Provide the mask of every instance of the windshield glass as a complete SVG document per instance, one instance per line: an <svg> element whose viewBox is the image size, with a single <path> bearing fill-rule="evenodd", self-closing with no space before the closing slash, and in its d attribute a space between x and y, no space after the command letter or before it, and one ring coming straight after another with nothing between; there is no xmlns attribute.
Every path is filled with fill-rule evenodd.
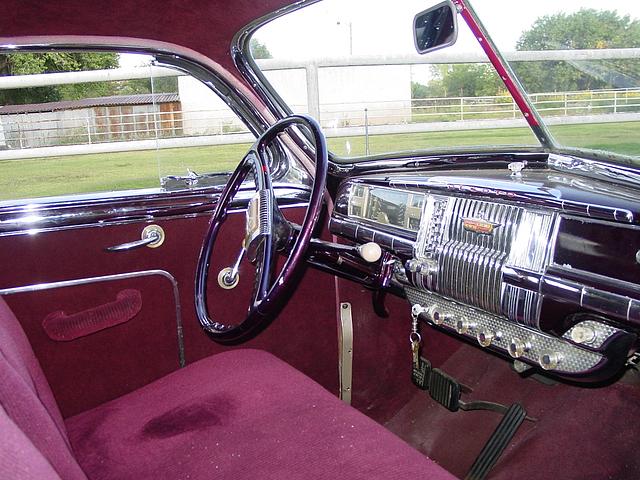
<svg viewBox="0 0 640 480"><path fill-rule="evenodd" d="M415 50L412 27L414 15L441 1L410 0L399 2L372 0L324 0L280 17L260 28L252 39L251 49L257 64L273 87L295 113L308 113L319 120L327 136L330 149L338 156L354 157L403 151L444 149L456 147L539 146L538 142L468 27L460 20L457 43L449 48L419 56Z"/></svg>
<svg viewBox="0 0 640 480"><path fill-rule="evenodd" d="M640 154L640 140L638 133L640 117L640 2L631 1L610 3L590 0L539 0L535 2L522 2L518 4L518 14L513 16L501 1L474 1L473 5L497 46L508 60L555 140L559 146L595 150L638 158Z"/></svg>
<svg viewBox="0 0 640 480"><path fill-rule="evenodd" d="M462 17L458 15L458 40L453 46L421 56L415 52L411 26L415 15L438 2L412 0L392 3L375 0L325 0L280 17L260 28L251 41L252 53L268 81L294 112L311 114L321 122L334 155L350 157L402 151L468 147L540 146L537 140ZM631 1L604 7L600 1L582 0L519 2L516 11L499 0L474 0L473 6L488 32L520 80L530 101L547 125L558 149L575 148L639 158L640 144L637 133L640 114L640 3Z"/></svg>

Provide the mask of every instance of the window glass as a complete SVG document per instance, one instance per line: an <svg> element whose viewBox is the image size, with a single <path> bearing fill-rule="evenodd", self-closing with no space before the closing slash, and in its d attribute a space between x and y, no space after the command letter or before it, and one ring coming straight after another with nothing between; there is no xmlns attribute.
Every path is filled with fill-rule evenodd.
<svg viewBox="0 0 640 480"><path fill-rule="evenodd" d="M197 80L178 71L152 65L152 57L144 55L85 52L80 53L62 52L31 53L17 52L0 56L0 200L151 188L176 189L226 182L226 175L213 175L232 171L254 139L242 122L214 92Z"/></svg>
<svg viewBox="0 0 640 480"><path fill-rule="evenodd" d="M252 40L252 52L257 64L274 88L295 112L311 114L319 120L327 136L330 148L336 155L347 156L466 146L539 145L514 102L465 23L459 20L459 40L451 47L421 56L415 52L412 25L416 14L437 3L414 0L393 3L379 0L324 0L278 18L260 28Z"/></svg>
<svg viewBox="0 0 640 480"><path fill-rule="evenodd" d="M640 154L640 11L640 2L621 2L605 3L593 0L539 0L535 2L519 2L516 16L501 1L478 0L472 3L497 45L502 50L558 144L563 146L604 151L639 158Z"/></svg>

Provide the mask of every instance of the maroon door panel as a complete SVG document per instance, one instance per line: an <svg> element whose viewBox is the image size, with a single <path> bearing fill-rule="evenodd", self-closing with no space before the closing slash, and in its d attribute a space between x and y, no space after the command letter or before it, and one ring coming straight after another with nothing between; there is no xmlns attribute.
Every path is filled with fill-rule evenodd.
<svg viewBox="0 0 640 480"><path fill-rule="evenodd" d="M48 379L63 415L67 417L88 409L140 387L179 367L179 350L176 311L172 282L167 278L158 274L132 278L8 295L5 299L21 322ZM141 307L139 312L125 322L66 341L52 340L43 325L45 319L56 312L63 311L66 315L85 316L87 321L95 320L90 317L95 309L111 302L122 292L127 290L140 292Z"/></svg>
<svg viewBox="0 0 640 480"><path fill-rule="evenodd" d="M6 299L22 322L65 415L74 414L145 384L179 367L175 305L171 282L162 276L146 276L117 282L92 283L76 287L7 295ZM227 348L213 342L199 327L194 310L194 280L196 264L202 240L208 224L208 214L116 224L102 224L49 231L0 236L0 289L161 269L176 280L183 327L184 354L187 364ZM255 339L241 346L270 350L335 393L338 389L337 344L334 279L329 275L308 269L286 308L273 324ZM253 267L245 262L240 269L240 285L235 290L223 290L214 283L219 269L231 265L237 256L244 233L244 212L229 215L213 256L210 290L212 315L232 323L245 315L253 282ZM142 294L142 310L131 320L67 342L57 342L47 337L41 322L51 313L61 310L70 315L99 307L115 300L119 292L126 289L138 289ZM143 228L151 223L160 224L167 236L159 248L143 247L125 252L106 252L105 248L139 239ZM302 209L288 208L287 216L299 216L304 213Z"/></svg>

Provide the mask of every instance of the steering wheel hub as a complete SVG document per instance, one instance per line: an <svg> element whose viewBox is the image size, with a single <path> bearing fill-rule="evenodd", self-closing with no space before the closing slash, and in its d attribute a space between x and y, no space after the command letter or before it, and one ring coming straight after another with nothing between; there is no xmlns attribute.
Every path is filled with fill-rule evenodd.
<svg viewBox="0 0 640 480"><path fill-rule="evenodd" d="M310 117L302 115L292 115L272 125L257 139L231 176L219 199L202 246L196 273L195 303L197 316L202 327L213 339L222 343L237 343L251 338L272 321L290 296L296 284L296 279L304 265L304 259L313 231L321 212L328 165L328 153L325 139L316 121ZM247 175L253 171L256 190L247 207L245 235L242 251L234 266L219 272L218 281L220 286L238 281L238 267L245 250L250 261L256 265L256 275L252 298L246 318L239 323L232 325L212 320L209 315L207 289L212 250L227 213L230 204ZM276 202L268 164L267 147L290 126L304 127L312 134L315 148L315 174L308 207L302 224L298 226L291 225L281 213ZM278 250L286 251L287 257L278 276L273 274Z"/></svg>

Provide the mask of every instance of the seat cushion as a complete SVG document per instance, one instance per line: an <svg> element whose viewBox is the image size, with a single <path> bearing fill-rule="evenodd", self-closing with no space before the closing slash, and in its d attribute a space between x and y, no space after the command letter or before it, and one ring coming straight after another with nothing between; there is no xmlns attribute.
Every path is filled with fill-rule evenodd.
<svg viewBox="0 0 640 480"><path fill-rule="evenodd" d="M200 361L131 393L67 420L68 434L79 461L89 479L113 479L117 478L190 479L227 478L234 479L296 479L373 478L388 479L405 478L450 479L454 477L379 425L339 400L310 379L275 357L263 351L242 349L226 352Z"/></svg>
<svg viewBox="0 0 640 480"><path fill-rule="evenodd" d="M72 453L62 417L42 370L20 325L4 300L0 296L0 404L7 419L0 422L0 440L11 439L11 426L18 428L27 440L32 444L29 448L39 452L59 475L66 480L86 480L85 476ZM24 452L25 458L15 459L16 470L15 475L1 478L18 478L21 472L19 465L27 465L31 456L27 449L18 448L18 452ZM13 458L12 445L4 441L0 442L0 458Z"/></svg>

